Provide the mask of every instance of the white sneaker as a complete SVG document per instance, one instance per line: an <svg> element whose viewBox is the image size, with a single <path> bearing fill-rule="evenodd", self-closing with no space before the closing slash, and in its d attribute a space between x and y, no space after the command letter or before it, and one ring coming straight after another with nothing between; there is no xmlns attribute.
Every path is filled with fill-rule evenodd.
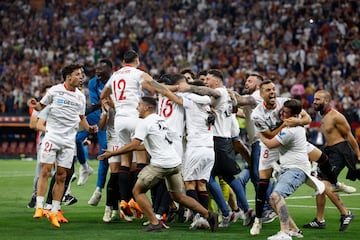
<svg viewBox="0 0 360 240"><path fill-rule="evenodd" d="M253 209L251 208L250 207L246 213L244 213L243 224L243 226L248 226L251 222L253 219L255 215L255 213Z"/></svg>
<svg viewBox="0 0 360 240"><path fill-rule="evenodd" d="M97 206L100 201L102 196L102 192L95 190L88 202L88 204L93 206Z"/></svg>
<svg viewBox="0 0 360 240"><path fill-rule="evenodd" d="M111 222L112 216L111 218L112 212L112 211L110 207L109 206L105 206L105 211L103 217L103 222L107 223Z"/></svg>
<svg viewBox="0 0 360 240"><path fill-rule="evenodd" d="M262 218L262 223L270 223L274 221L278 216L274 210L268 210L264 211Z"/></svg>
<svg viewBox="0 0 360 240"><path fill-rule="evenodd" d="M78 186L82 186L83 185L87 182L88 178L92 173L93 175L94 169L93 171L92 167L88 166L88 168L86 168L81 165L80 164L79 175L79 179L77 183Z"/></svg>
<svg viewBox="0 0 360 240"><path fill-rule="evenodd" d="M202 229L206 229L210 228L208 221L204 218L198 213L193 217L193 221L189 227L190 230Z"/></svg>
<svg viewBox="0 0 360 240"><path fill-rule="evenodd" d="M230 215L228 216L222 216L222 220L220 224L219 225L220 228L225 228L229 227L230 223Z"/></svg>
<svg viewBox="0 0 360 240"><path fill-rule="evenodd" d="M302 238L304 237L303 232L300 230L296 232L291 230L290 229L289 234L291 237Z"/></svg>
<svg viewBox="0 0 360 240"><path fill-rule="evenodd" d="M234 211L231 213L231 217L230 222L233 223L237 222L237 220L241 219L245 219L245 217L244 213L240 208L238 212Z"/></svg>
<svg viewBox="0 0 360 240"><path fill-rule="evenodd" d="M254 222L251 229L250 228L250 233L252 236L259 235L260 233L260 231L262 227L261 219L257 218L255 218Z"/></svg>
<svg viewBox="0 0 360 240"><path fill-rule="evenodd" d="M278 233L274 235L267 238L269 240L292 240L292 237L288 234L284 232L280 231Z"/></svg>
<svg viewBox="0 0 360 240"><path fill-rule="evenodd" d="M349 194L353 193L357 191L355 187L354 189L354 187L345 185L344 183L339 182L337 183L336 184L334 191L341 191Z"/></svg>

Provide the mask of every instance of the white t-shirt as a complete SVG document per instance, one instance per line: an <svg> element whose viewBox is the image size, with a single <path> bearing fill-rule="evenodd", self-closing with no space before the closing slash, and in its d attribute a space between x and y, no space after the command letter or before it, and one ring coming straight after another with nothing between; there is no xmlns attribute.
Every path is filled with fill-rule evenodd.
<svg viewBox="0 0 360 240"><path fill-rule="evenodd" d="M311 165L308 158L307 149L306 131L304 127L300 126L295 127L287 127L282 129L280 133L276 135L276 139L282 144L278 147L280 155L280 168L300 168L306 173L310 174L311 170Z"/></svg>
<svg viewBox="0 0 360 240"><path fill-rule="evenodd" d="M70 91L66 89L63 83L54 86L50 88L40 102L45 105L48 105L49 111L48 116L46 120L46 132L45 137L50 139L54 142L63 145L73 147L75 144L75 138L79 125L80 119L79 115L85 115L86 101L85 96L78 88L74 91Z"/></svg>
<svg viewBox="0 0 360 240"><path fill-rule="evenodd" d="M116 112L116 116L131 117L138 117L138 113L136 109L140 98L142 93L141 87L141 83L143 80L142 75L144 72L136 68L129 66L125 66L120 69L114 73L108 81L105 86L106 87L111 89Z"/></svg>
<svg viewBox="0 0 360 240"><path fill-rule="evenodd" d="M250 95L250 96L254 98L256 101L257 105L245 105L243 108L244 114L245 114L246 124L246 129L249 141L249 144L253 144L255 142L259 139L258 132L257 128L255 128L254 122L251 117L251 115L253 111L258 104L262 103L263 101L262 97L260 96L260 92L261 91L257 90Z"/></svg>
<svg viewBox="0 0 360 240"><path fill-rule="evenodd" d="M211 104L216 115L213 133L215 137L231 138L231 130L232 118L231 120L232 112L232 101L225 87L221 87L214 89L221 93L220 97L216 99L212 97L212 102Z"/></svg>
<svg viewBox="0 0 360 240"><path fill-rule="evenodd" d="M185 109L186 117L186 130L187 134L186 138L188 146L195 147L203 146L208 147L214 147L213 138L213 132L212 130L213 126L208 126L207 123L208 113L210 110L210 104L211 100L209 96L201 96L193 93L189 93L182 96L183 101L183 105Z"/></svg>
<svg viewBox="0 0 360 240"><path fill-rule="evenodd" d="M166 123L164 119L157 114L153 113L148 116L140 121L136 128L134 137L144 142L145 148L151 157L150 162L153 165L163 168L172 168L177 166L181 163L181 159L178 155L172 143L174 135L169 128Z"/></svg>

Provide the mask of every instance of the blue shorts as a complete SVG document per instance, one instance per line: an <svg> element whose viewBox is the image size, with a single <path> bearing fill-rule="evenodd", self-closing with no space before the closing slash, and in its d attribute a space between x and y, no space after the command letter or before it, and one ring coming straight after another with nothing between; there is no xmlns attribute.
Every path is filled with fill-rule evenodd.
<svg viewBox="0 0 360 240"><path fill-rule="evenodd" d="M280 172L273 191L277 193L285 198L291 195L298 188L307 180L307 176L304 171L298 168L291 168L289 169L284 169L280 171Z"/></svg>

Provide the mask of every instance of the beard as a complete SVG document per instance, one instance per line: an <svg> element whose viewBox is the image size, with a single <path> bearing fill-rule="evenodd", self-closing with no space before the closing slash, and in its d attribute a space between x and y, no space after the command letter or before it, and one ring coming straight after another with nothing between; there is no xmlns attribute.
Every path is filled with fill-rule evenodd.
<svg viewBox="0 0 360 240"><path fill-rule="evenodd" d="M314 109L317 111L322 111L324 108L325 107L324 104L319 104L315 106L314 105Z"/></svg>

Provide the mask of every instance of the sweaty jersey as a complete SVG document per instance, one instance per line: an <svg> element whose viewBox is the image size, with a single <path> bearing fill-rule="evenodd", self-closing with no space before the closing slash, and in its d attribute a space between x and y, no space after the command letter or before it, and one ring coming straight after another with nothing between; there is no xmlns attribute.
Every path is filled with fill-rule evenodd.
<svg viewBox="0 0 360 240"><path fill-rule="evenodd" d="M245 115L246 121L246 126L245 126L250 144L252 144L258 140L259 138L258 134L258 130L255 128L253 118L252 120L251 115L253 111L256 107L259 104L263 102L263 100L261 96L260 97L260 92L261 91L257 90L250 95L250 96L254 98L257 104L257 105L246 105L243 107L243 111Z"/></svg>
<svg viewBox="0 0 360 240"><path fill-rule="evenodd" d="M186 130L187 134L186 138L187 142L187 146L196 147L204 146L205 147L214 147L213 138L212 125L209 126L207 123L207 119L209 114L210 108L210 104L211 100L209 96L201 96L193 93L189 93L182 96L183 101L183 105L185 109L186 117Z"/></svg>
<svg viewBox="0 0 360 240"><path fill-rule="evenodd" d="M75 138L79 125L80 119L79 115L85 115L85 111L86 103L85 96L78 88L74 91L70 91L66 89L64 83L53 86L49 89L44 97L40 101L43 105L47 105L47 108L49 108L49 113L46 120L46 137L52 140L53 142L58 143L72 147L75 143Z"/></svg>
<svg viewBox="0 0 360 240"><path fill-rule="evenodd" d="M156 114L154 113L149 115L141 121L139 123L136 127L135 133L134 137L144 142L145 148L151 157L150 162L153 165L163 168L172 168L177 166L181 163L181 159L178 155L173 144L173 133L168 127L164 119Z"/></svg>
<svg viewBox="0 0 360 240"><path fill-rule="evenodd" d="M138 112L136 109L142 92L141 87L141 83L143 80L142 75L144 72L136 68L129 66L124 66L113 74L106 84L105 86L111 89L113 94L113 99L115 107L116 116L131 117L138 117Z"/></svg>
<svg viewBox="0 0 360 240"><path fill-rule="evenodd" d="M221 96L217 99L213 98L211 104L216 115L213 133L215 137L229 138L233 137L231 136L232 112L232 101L228 93L226 88L222 87L214 89L220 92Z"/></svg>

